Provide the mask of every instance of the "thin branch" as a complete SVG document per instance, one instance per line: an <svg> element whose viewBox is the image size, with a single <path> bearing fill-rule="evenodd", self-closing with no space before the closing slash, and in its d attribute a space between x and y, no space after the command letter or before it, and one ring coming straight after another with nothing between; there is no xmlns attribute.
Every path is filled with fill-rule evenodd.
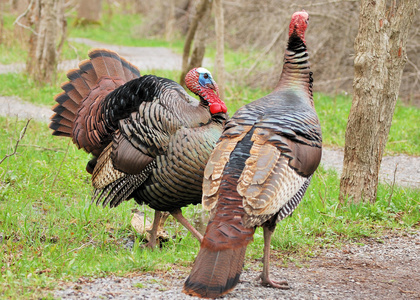
<svg viewBox="0 0 420 300"><path fill-rule="evenodd" d="M393 182L391 186L391 191L388 201L388 206L389 208L392 199L393 191L394 193L394 188L396 180L396 175L398 164L399 163L397 163L394 170L393 178Z"/></svg>
<svg viewBox="0 0 420 300"><path fill-rule="evenodd" d="M20 144L21 147L30 147L37 148L44 151L62 152L66 152L62 149L58 148L50 148L36 145L26 144Z"/></svg>
<svg viewBox="0 0 420 300"><path fill-rule="evenodd" d="M94 239L93 237L90 241L84 244L83 244L79 247L72 249L65 253L61 255L56 259L58 259L64 256L66 256L70 253L75 251L80 250L85 247L94 243Z"/></svg>
<svg viewBox="0 0 420 300"><path fill-rule="evenodd" d="M20 142L24 137L30 121L32 120L30 119L28 119L26 124L22 130L21 131L19 139L16 142L13 152L10 154L6 154L4 158L0 161L0 165L1 164L8 158L12 156L17 154L17 149L18 147Z"/></svg>
<svg viewBox="0 0 420 300"><path fill-rule="evenodd" d="M282 36L286 29L284 28L277 32L277 33L271 42L265 49L262 54L261 53L257 59L256 59L254 63L248 70L245 75L245 77L249 75L255 68L260 62L263 58L265 58L267 54L268 54L279 39Z"/></svg>
<svg viewBox="0 0 420 300"><path fill-rule="evenodd" d="M61 171L62 166L65 160L69 150L70 145L70 141L69 140L68 145L66 151L63 158L61 162L58 170L54 178L51 188L52 189L55 185L57 178Z"/></svg>
<svg viewBox="0 0 420 300"><path fill-rule="evenodd" d="M303 6L305 7L309 7L318 6L334 4L346 2L359 2L359 0L332 0L323 2L309 4L307 3ZM300 4L293 4L289 7L302 7L302 5Z"/></svg>
<svg viewBox="0 0 420 300"><path fill-rule="evenodd" d="M34 1L35 0L31 0L27 8L22 14L17 17L13 24L13 25L17 25L16 24L22 27L31 31L34 35L38 36L38 33L35 31L30 27L23 24L19 22L21 18L25 17L29 12L33 5Z"/></svg>

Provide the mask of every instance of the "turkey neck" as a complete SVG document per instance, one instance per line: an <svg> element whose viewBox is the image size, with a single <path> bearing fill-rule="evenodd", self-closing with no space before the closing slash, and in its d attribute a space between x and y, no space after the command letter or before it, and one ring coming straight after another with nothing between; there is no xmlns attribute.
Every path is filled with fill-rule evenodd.
<svg viewBox="0 0 420 300"><path fill-rule="evenodd" d="M305 42L294 32L289 36L288 45L284 57L284 63L282 73L279 82L274 91L285 90L290 90L305 93L310 99L313 107L312 94L312 73L310 70L309 56L307 50Z"/></svg>

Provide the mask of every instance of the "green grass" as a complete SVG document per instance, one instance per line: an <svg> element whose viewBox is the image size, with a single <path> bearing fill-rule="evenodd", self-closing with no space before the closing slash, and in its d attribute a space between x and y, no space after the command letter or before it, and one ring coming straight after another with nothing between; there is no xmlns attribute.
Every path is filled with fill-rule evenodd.
<svg viewBox="0 0 420 300"><path fill-rule="evenodd" d="M90 276L100 276L111 272L115 273L152 270L156 268L168 268L179 261L192 261L194 253L184 244L189 240L177 242L177 247L185 250L185 257L175 255L172 245L168 246L167 255L163 258L158 251L154 252L138 248L138 238L130 227L131 209L136 207L134 202L127 203L116 209L105 209L91 205L89 200L90 194L89 176L84 169L89 156L71 145L66 155L68 140L52 137L45 123L31 122L26 134L18 149L18 154L9 158L0 165L0 233L2 241L0 245L1 258L0 297L15 296L21 294L23 299L41 289L50 289L60 280L73 280L83 275ZM0 118L1 128L0 133L1 145L0 158L12 152L24 122ZM127 250L123 247L124 239L137 238L137 243L134 251ZM185 230L177 225L170 226L172 235ZM190 244L198 243L190 240Z"/></svg>
<svg viewBox="0 0 420 300"><path fill-rule="evenodd" d="M60 92L60 83L65 81L66 79L64 74L59 74L57 80L51 84L47 84L43 85L36 82L31 78L24 73L7 73L5 74L0 74L0 80L2 81L2 85L0 87L0 95L5 96L16 96L20 98L25 101L42 106L46 106L51 107L54 103L54 95Z"/></svg>
<svg viewBox="0 0 420 300"><path fill-rule="evenodd" d="M142 21L141 16L132 14L113 14L112 19L104 13L100 25L78 26L71 26L69 32L70 37L86 38L105 43L125 46L142 47L164 47L173 48L180 52L183 47L183 41L179 39L172 41L167 41L158 38L154 39L147 39L139 34L139 28ZM73 19L69 19L69 24L73 24Z"/></svg>
<svg viewBox="0 0 420 300"><path fill-rule="evenodd" d="M73 281L83 276L96 277L111 274L123 275L128 273L168 269L191 265L200 246L184 228L170 218L166 227L170 235L177 235L178 239L169 241L161 250L151 251L142 249L139 245L140 238L130 226L131 210L137 207L133 200L113 209L98 207L90 204L90 177L84 170L88 155L71 144L64 138L52 137L46 124L31 121L28 129L18 148L18 154L8 158L0 166L0 250L2 254L0 261L0 297L22 298L35 298L46 295L62 281ZM279 224L272 242L274 251L286 261L308 257L319 247L329 247L345 241L357 240L366 236L378 236L390 230L418 228L420 216L420 190L395 188L390 200L391 190L389 186L380 185L376 204L337 205L339 178L334 172L320 169L316 173L304 199L292 216ZM11 118L0 118L0 159L11 153L25 123ZM255 241L248 249L247 260L261 257L263 244L262 230L258 229L255 235ZM189 207L183 210L189 219L194 219L199 208ZM134 250L125 249L124 245L128 239L136 240ZM149 208L139 207L151 218L153 213Z"/></svg>
<svg viewBox="0 0 420 300"><path fill-rule="evenodd" d="M386 148L385 155L392 155L398 153L404 153L410 155L420 155L420 126L418 121L420 118L420 109L415 107L404 105L401 101L397 101L396 109L395 110ZM315 106L321 122L323 137L323 142L325 146L344 147L345 141L345 133L347 121L351 106L351 97L342 95L338 95L334 97L318 93L314 95Z"/></svg>

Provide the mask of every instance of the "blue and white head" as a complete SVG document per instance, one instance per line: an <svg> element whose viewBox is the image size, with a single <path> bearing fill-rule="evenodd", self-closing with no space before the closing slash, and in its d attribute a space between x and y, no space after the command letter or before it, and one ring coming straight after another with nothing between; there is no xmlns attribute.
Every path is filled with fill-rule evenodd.
<svg viewBox="0 0 420 300"><path fill-rule="evenodd" d="M202 67L200 67L196 69L196 70L199 75L199 80L198 80L200 85L205 88L210 88L214 90L218 93L217 85L213 79L211 73L206 69Z"/></svg>
<svg viewBox="0 0 420 300"><path fill-rule="evenodd" d="M227 109L225 104L220 98L218 85L214 80L210 72L206 69L202 67L194 68L188 72L185 78L185 82L187 87L195 94L199 96L206 101L207 104L210 108L210 112L213 114L220 112L226 113Z"/></svg>

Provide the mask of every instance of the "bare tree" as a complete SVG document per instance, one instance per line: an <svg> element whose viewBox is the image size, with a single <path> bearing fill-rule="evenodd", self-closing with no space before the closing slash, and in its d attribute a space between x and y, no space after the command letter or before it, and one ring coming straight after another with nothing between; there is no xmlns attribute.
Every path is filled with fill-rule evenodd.
<svg viewBox="0 0 420 300"><path fill-rule="evenodd" d="M183 52L182 67L182 72L179 81L181 85L185 86L185 76L192 67L196 67L201 65L204 56L205 46L206 30L206 26L199 26L200 23L204 23L203 19L204 20L209 20L206 16L210 14L212 1L208 0L200 0L196 7L196 11L192 19L186 36L185 41ZM195 40L194 49L190 59L190 54L192 45Z"/></svg>
<svg viewBox="0 0 420 300"><path fill-rule="evenodd" d="M102 0L80 0L78 1L77 16L77 23L82 25L87 24L96 24L100 22L102 10Z"/></svg>
<svg viewBox="0 0 420 300"><path fill-rule="evenodd" d="M223 101L225 97L225 77L224 54L224 19L223 0L215 0L215 20L216 42L216 61L215 66L216 72L216 77L219 87L220 97Z"/></svg>
<svg viewBox="0 0 420 300"><path fill-rule="evenodd" d="M63 32L65 27L65 22L63 8L63 0L32 0L27 11L29 23L32 29L29 45L30 47L26 66L28 74L32 76L36 80L42 82L50 82L54 77L56 73L56 69L58 58L57 43L61 48L63 40L58 44L58 39L60 35L64 36Z"/></svg>
<svg viewBox="0 0 420 300"><path fill-rule="evenodd" d="M175 29L175 24L176 20L175 15L175 0L169 0L165 2L166 10L165 9L166 14L165 23L165 40L170 41L173 37Z"/></svg>
<svg viewBox="0 0 420 300"><path fill-rule="evenodd" d="M383 153L387 140L401 81L403 70L407 59L406 54L406 46L409 29L412 23L419 4L420 0L389 1L383 0L361 0L361 4L358 34L355 41L355 57L354 62L355 70L353 86L354 93L353 100L346 131L344 161L343 171L340 184L340 201L350 199L355 202L365 201L376 202L378 175Z"/></svg>

